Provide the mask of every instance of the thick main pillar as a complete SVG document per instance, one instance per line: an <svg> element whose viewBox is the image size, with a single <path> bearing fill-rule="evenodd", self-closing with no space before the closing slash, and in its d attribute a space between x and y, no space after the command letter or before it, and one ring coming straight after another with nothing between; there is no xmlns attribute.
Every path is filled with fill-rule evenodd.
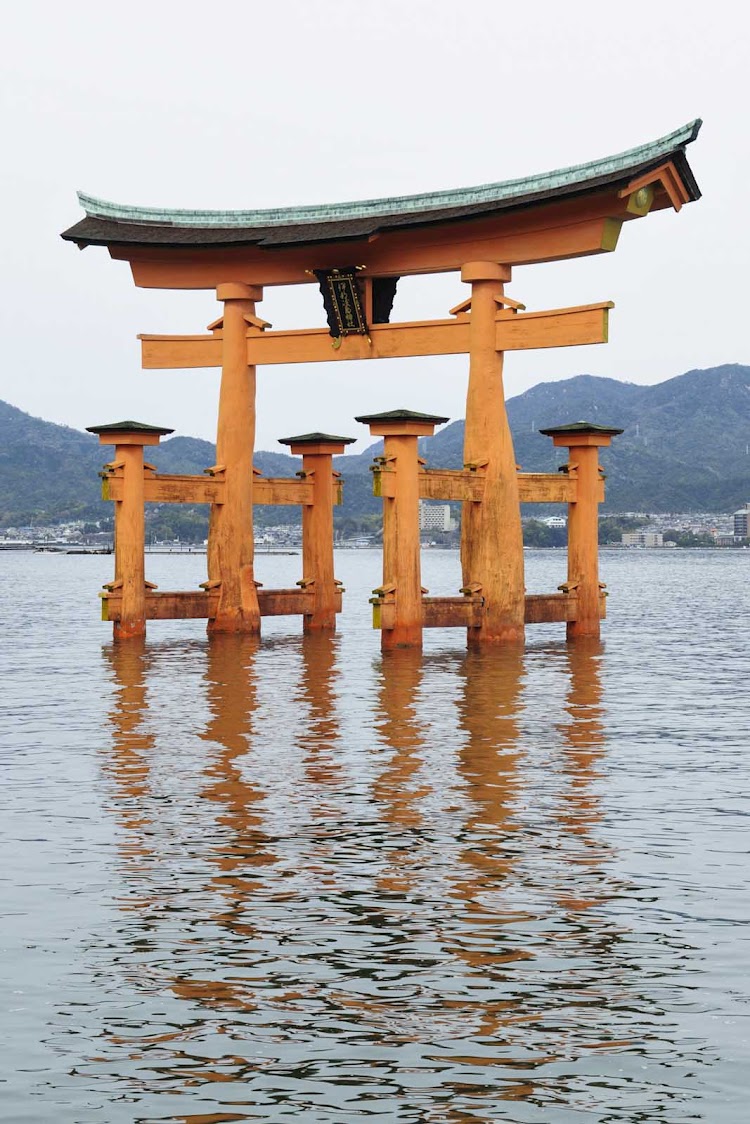
<svg viewBox="0 0 750 1124"><path fill-rule="evenodd" d="M256 369L247 363L247 316L254 316L256 300L262 299L262 289L234 281L217 286L217 296L224 304L221 384L220 388L216 448L217 470L225 481L224 503L211 506L207 562L209 583L219 589L216 616L208 622L209 631L260 633L260 614L254 576L253 509L253 458L255 431Z"/></svg>
<svg viewBox="0 0 750 1124"><path fill-rule="evenodd" d="M524 635L524 594L523 545L515 455L505 404L503 381L503 353L496 348L498 299L503 293L503 282L510 280L510 268L491 262L469 262L462 268L462 280L471 284L470 361L464 444L464 463L482 468L486 481L482 503L464 502L462 514L461 556L464 588L475 588L485 600L481 626L468 628L468 644L473 647L490 644L522 642Z"/></svg>
<svg viewBox="0 0 750 1124"><path fill-rule="evenodd" d="M621 429L602 427L583 421L569 425L540 430L545 436L552 436L555 446L569 448L568 474L576 483L576 500L568 505L568 592L575 592L577 603L576 620L567 622L567 637L572 640L581 637L598 638L600 634L600 591L598 553L598 507L601 499L603 478L599 463L599 447L610 445L612 437L621 433Z"/></svg>
<svg viewBox="0 0 750 1124"><path fill-rule="evenodd" d="M336 630L336 615L340 601L340 588L334 574L333 533L333 506L337 475L333 469L332 457L343 453L347 445L353 443L355 439L316 432L295 437L280 439L280 443L290 446L290 453L303 456L303 477L313 481L313 503L302 507L302 526L303 588L312 592L313 612L303 614L303 628L305 632Z"/></svg>
<svg viewBox="0 0 750 1124"><path fill-rule="evenodd" d="M383 582L375 608L380 617L381 648L421 647L423 623L419 521L419 471L418 440L419 436L433 436L435 425L447 422L447 418L422 414L407 410L395 410L387 413L356 417L358 421L369 425L371 435L384 437L383 467L380 475L383 500Z"/></svg>
<svg viewBox="0 0 750 1124"><path fill-rule="evenodd" d="M114 503L114 550L115 572L114 581L107 588L121 600L120 617L113 622L114 640L121 640L146 635L145 530L144 481L144 446L158 444L162 435L173 433L172 429L151 426L131 420L102 426L88 427L88 431L99 435L100 444L116 446L114 460L109 467L111 475L122 480L121 498Z"/></svg>

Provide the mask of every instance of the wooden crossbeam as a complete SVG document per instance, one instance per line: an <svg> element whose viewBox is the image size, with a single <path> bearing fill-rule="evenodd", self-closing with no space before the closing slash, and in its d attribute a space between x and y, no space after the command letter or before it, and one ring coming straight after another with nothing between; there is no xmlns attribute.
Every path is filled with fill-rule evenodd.
<svg viewBox="0 0 750 1124"><path fill-rule="evenodd" d="M479 501L483 498L485 486L484 474L470 470L424 469L419 475L418 479L420 499L450 500L457 501Z"/></svg>
<svg viewBox="0 0 750 1124"><path fill-rule="evenodd" d="M468 261L505 262L508 266L562 260L582 255L614 252L626 210L609 190L603 190L592 196L561 201L550 206L522 208L516 215L503 220L503 232L497 232L497 217L475 218L442 227L438 238L428 225L408 230L403 227L385 231L366 241L356 241L356 261L366 266L367 278L401 276L458 271ZM310 283L311 249L309 245L270 250L265 246L244 246L191 248L110 244L109 251L114 260L129 260L136 285L149 288L213 289L220 283L234 281L264 286ZM316 244L314 258L317 268L324 269L341 266L342 243Z"/></svg>
<svg viewBox="0 0 750 1124"><path fill-rule="evenodd" d="M479 627L481 623L482 597L461 596L431 597L426 597L422 599L423 621L423 627Z"/></svg>
<svg viewBox="0 0 750 1124"><path fill-rule="evenodd" d="M224 502L225 484L223 480L203 476L181 475L157 475L145 474L144 479L144 501L156 503L188 503L192 504L213 503L220 504ZM102 500L122 501L124 492L123 477L116 475L105 475L102 479Z"/></svg>
<svg viewBox="0 0 750 1124"><path fill-rule="evenodd" d="M372 325L369 337L354 335L343 337L336 349L326 328L283 331L263 331L252 328L247 334L247 360L249 365L270 365L455 354L468 354L469 348L470 318ZM607 343L609 301L597 304L537 312L518 312L512 309L499 309L497 315L496 348L502 351ZM220 334L178 336L140 335L143 369L180 369L220 367L222 360L222 339Z"/></svg>
<svg viewBox="0 0 750 1124"><path fill-rule="evenodd" d="M424 597L422 601L423 616L422 627L479 627L481 623L483 600L480 593L470 596ZM575 591L550 594L533 594L525 596L525 624L562 623L576 620L578 603ZM388 599L373 599L373 629L393 629L395 622L395 604L392 593ZM603 592L600 596L600 616L603 620L606 615L606 599Z"/></svg>
<svg viewBox="0 0 750 1124"><path fill-rule="evenodd" d="M184 503L188 504L223 503L225 484L222 479L188 475L156 475L144 476L144 501L156 503ZM311 506L314 500L312 479L286 478L270 478L255 476L253 483L253 503L259 505L292 505ZM123 497L123 477L116 475L104 475L102 481L102 499L112 501L121 501ZM333 480L333 505L340 505L342 501L341 480Z"/></svg>
<svg viewBox="0 0 750 1124"><path fill-rule="evenodd" d="M424 469L419 476L419 495L421 499L452 501L482 501L484 492L485 482L484 472L469 470ZM575 476L558 473L525 473L519 472L517 476L520 502L527 503L576 503L577 483ZM380 492L375 493L387 497L390 493L390 479L392 475L385 469L375 473L376 479L380 476Z"/></svg>
<svg viewBox="0 0 750 1124"><path fill-rule="evenodd" d="M157 619L208 619L216 615L219 595L218 587L210 590L182 591L148 591L146 595L146 618L150 620ZM314 610L314 595L312 591L298 588L264 590L258 588L258 598L261 616L298 615L312 614ZM102 620L119 621L121 617L122 595L118 590L102 592ZM341 612L341 593L338 591L335 612Z"/></svg>
<svg viewBox="0 0 750 1124"><path fill-rule="evenodd" d="M305 480L292 478L268 478L255 476L253 483L253 504L293 505L311 506L314 500L313 491L313 482L310 478ZM341 503L337 490L335 486L333 503Z"/></svg>
<svg viewBox="0 0 750 1124"><path fill-rule="evenodd" d="M496 347L498 351L584 345L608 342L608 311L614 306L612 302L603 303L547 311L518 313L511 310L500 311L497 315Z"/></svg>
<svg viewBox="0 0 750 1124"><path fill-rule="evenodd" d="M577 483L575 478L561 473L524 473L520 472L517 476L519 492L519 499L521 503L571 503L576 502L577 492Z"/></svg>

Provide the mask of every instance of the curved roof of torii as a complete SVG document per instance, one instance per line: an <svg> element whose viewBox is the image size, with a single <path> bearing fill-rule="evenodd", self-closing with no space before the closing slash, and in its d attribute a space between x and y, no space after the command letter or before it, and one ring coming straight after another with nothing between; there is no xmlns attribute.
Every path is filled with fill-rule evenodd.
<svg viewBox="0 0 750 1124"><path fill-rule="evenodd" d="M474 187L413 195L352 202L260 210L213 211L209 210L177 210L119 205L79 193L79 200L87 216L61 235L82 247L93 245L212 247L254 245L268 249L364 239L389 230L421 227L487 217L547 203L575 198L601 189L624 187L633 179L671 161L681 181L685 201L699 199L700 192L685 155L685 146L696 138L702 122L697 119L664 137L614 156L530 177Z"/></svg>

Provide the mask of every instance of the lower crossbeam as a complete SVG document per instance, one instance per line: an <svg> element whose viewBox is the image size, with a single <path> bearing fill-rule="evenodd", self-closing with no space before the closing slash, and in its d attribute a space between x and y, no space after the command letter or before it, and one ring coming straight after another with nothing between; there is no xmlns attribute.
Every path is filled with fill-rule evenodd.
<svg viewBox="0 0 750 1124"><path fill-rule="evenodd" d="M216 614L219 602L219 595L216 589L205 591L149 591L146 595L146 619L212 619ZM291 588L287 589L258 589L260 616L306 615L314 613L314 593L304 589ZM102 601L102 620L121 621L122 595L117 591L105 591L100 594ZM337 613L341 611L341 592L337 591L335 609Z"/></svg>

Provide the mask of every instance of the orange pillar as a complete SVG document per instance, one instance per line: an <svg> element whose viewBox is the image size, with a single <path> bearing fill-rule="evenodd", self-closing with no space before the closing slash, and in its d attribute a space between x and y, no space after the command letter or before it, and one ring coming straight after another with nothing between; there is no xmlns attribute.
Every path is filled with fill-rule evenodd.
<svg viewBox="0 0 750 1124"><path fill-rule="evenodd" d="M173 430L131 421L125 421L102 426L88 427L88 431L98 435L101 445L115 445L115 456L112 465L113 474L122 478L122 499L115 502L114 521L114 541L115 575L112 591L121 597L120 619L113 622L114 639L119 640L145 636L146 629L144 462L143 446L157 445L162 435L171 434Z"/></svg>
<svg viewBox="0 0 750 1124"><path fill-rule="evenodd" d="M503 382L503 353L496 349L496 298L503 294L503 282L510 280L510 268L493 262L469 262L462 268L462 280L471 283L470 360L464 443L464 462L482 467L486 477L483 502L463 504L461 554L464 587L479 585L485 604L482 626L468 629L468 644L473 647L503 642L522 642L524 637L524 577L522 533L515 457L505 404Z"/></svg>
<svg viewBox="0 0 750 1124"><path fill-rule="evenodd" d="M358 417L358 421L369 425L371 435L385 437L384 461L381 476L383 502L383 583L375 609L375 619L380 620L382 649L422 646L422 602L419 523L419 482L418 437L433 435L435 426L449 419L401 409L385 413Z"/></svg>
<svg viewBox="0 0 750 1124"><path fill-rule="evenodd" d="M340 602L340 590L334 575L333 536L333 504L337 478L333 471L332 457L343 453L347 444L353 443L355 439L317 432L279 440L281 444L289 445L291 454L303 456L303 478L313 480L313 503L302 508L303 587L313 594L314 611L303 616L303 628L305 632L324 630L336 631L336 615Z"/></svg>
<svg viewBox="0 0 750 1124"><path fill-rule="evenodd" d="M583 421L569 425L540 430L542 434L553 437L555 446L569 448L569 476L576 481L576 500L568 505L568 589L577 595L577 619L567 623L567 638L589 637L598 638L600 634L600 592L598 558L598 505L603 496L602 477L598 457L598 447L610 446L612 437L621 433L621 429L602 427Z"/></svg>
<svg viewBox="0 0 750 1124"><path fill-rule="evenodd" d="M216 617L209 621L208 631L260 633L260 617L254 573L253 515L252 500L256 380L255 367L247 364L247 316L254 316L255 301L262 298L262 289L243 283L233 282L217 286L217 298L224 302L222 364L217 433L217 466L224 468L225 492L224 503L211 505L207 566L209 582L218 582L219 593Z"/></svg>

